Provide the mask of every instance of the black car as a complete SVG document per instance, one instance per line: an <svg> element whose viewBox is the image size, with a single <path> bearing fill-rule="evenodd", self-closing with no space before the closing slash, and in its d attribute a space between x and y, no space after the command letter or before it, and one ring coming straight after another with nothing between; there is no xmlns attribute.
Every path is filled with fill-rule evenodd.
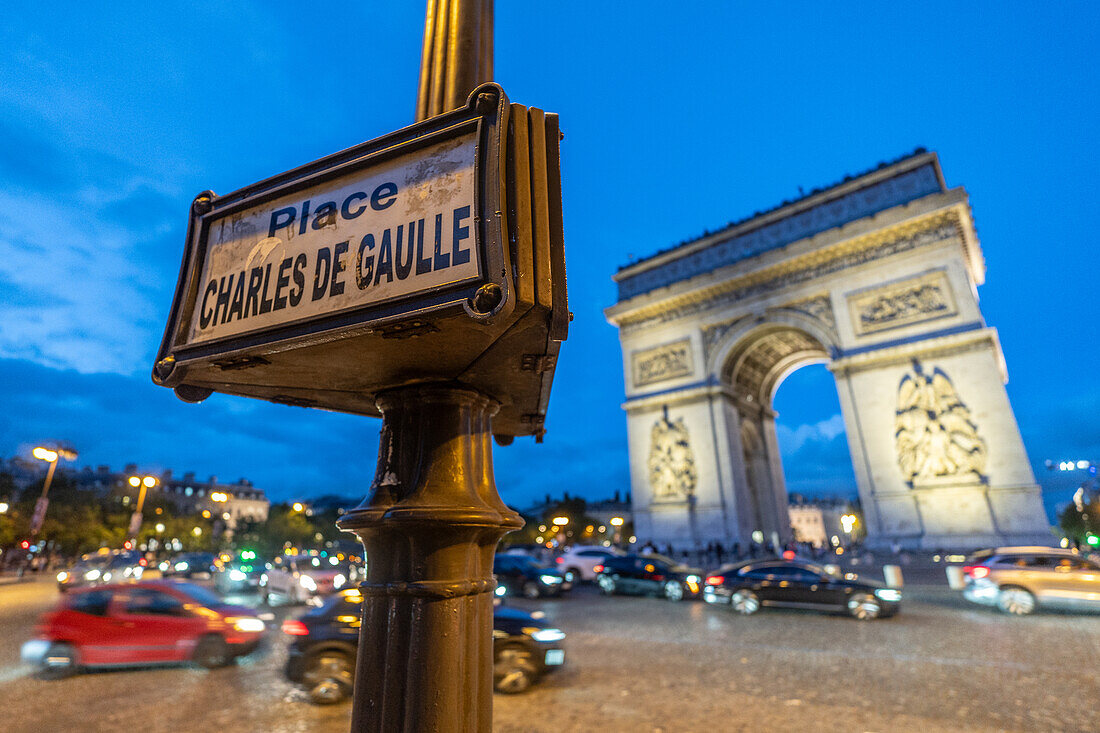
<svg viewBox="0 0 1100 733"><path fill-rule="evenodd" d="M524 555L498 554L494 560L494 572L498 585L496 592L498 596L509 595L513 596L520 595L532 599L544 596L555 596L572 588L572 583L566 579L563 573L555 567L543 565Z"/></svg>
<svg viewBox="0 0 1100 733"><path fill-rule="evenodd" d="M189 579L206 579L211 578L217 569L215 554L200 552L191 552L182 554L169 561L167 569L163 571L165 576L172 576L185 577Z"/></svg>
<svg viewBox="0 0 1100 733"><path fill-rule="evenodd" d="M361 596L358 590L347 589L327 598L320 607L310 610L297 619L288 619L281 624L283 632L295 637L289 647L286 674L289 680L304 685L315 704L335 703L344 699L352 692L359 634ZM493 644L494 654L494 688L501 693L518 693L526 690L543 675L564 663L563 632L522 611L498 607L494 612Z"/></svg>
<svg viewBox="0 0 1100 733"><path fill-rule="evenodd" d="M703 571L682 565L667 557L656 555L627 555L619 557L611 557L600 566L596 566L596 581L601 590L606 594L624 593L662 596L671 601L679 601L685 598L697 597L701 589Z"/></svg>
<svg viewBox="0 0 1100 733"><path fill-rule="evenodd" d="M725 566L705 577L704 598L708 603L727 604L736 612L747 615L754 613L764 606L800 607L847 613L860 620L867 620L894 615L900 609L901 591L878 582L861 579L852 574L844 575L835 574L816 564L801 561L766 560L744 562Z"/></svg>

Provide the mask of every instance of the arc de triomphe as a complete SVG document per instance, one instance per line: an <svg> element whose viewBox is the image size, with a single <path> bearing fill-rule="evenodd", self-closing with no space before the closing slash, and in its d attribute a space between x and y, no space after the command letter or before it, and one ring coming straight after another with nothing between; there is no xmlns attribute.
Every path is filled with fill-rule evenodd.
<svg viewBox="0 0 1100 733"><path fill-rule="evenodd" d="M755 530L790 538L786 492L776 436L772 396L786 375L809 363L826 363L835 377L870 543L930 548L1049 542L1048 522L1004 386L1007 374L996 331L984 322L976 290L984 281L984 262L964 188L947 188L936 154L920 152L625 267L615 275L620 301L605 312L619 330L624 359L632 492L637 537L682 546L714 541L747 543Z"/></svg>

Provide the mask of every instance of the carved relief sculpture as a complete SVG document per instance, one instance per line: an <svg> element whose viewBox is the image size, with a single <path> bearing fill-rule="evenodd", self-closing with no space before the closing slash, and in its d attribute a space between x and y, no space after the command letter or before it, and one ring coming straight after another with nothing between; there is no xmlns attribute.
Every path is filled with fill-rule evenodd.
<svg viewBox="0 0 1100 733"><path fill-rule="evenodd" d="M684 339L680 341L633 353L633 385L637 387L678 377L689 376L694 372L690 340Z"/></svg>
<svg viewBox="0 0 1100 733"><path fill-rule="evenodd" d="M651 432L651 442L648 463L649 476L654 501L680 501L687 500L694 495L697 477L694 455L690 443L688 431L682 417L672 421L668 418L667 407L665 413L654 425Z"/></svg>
<svg viewBox="0 0 1100 733"><path fill-rule="evenodd" d="M925 374L920 363L914 359L912 372L904 376L899 384L895 436L899 465L909 485L934 483L943 478L958 478L983 480L987 454L986 442L981 438L966 406L960 399L949 377L937 367L931 374Z"/></svg>
<svg viewBox="0 0 1100 733"><path fill-rule="evenodd" d="M853 315L854 327L857 334L866 334L956 314L957 310L946 275L943 271L936 271L870 291L849 295L849 307Z"/></svg>

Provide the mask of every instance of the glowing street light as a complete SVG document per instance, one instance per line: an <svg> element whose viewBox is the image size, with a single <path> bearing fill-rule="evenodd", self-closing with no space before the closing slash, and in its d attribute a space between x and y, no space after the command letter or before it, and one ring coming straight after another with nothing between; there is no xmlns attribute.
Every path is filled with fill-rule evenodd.
<svg viewBox="0 0 1100 733"><path fill-rule="evenodd" d="M131 487L136 488L140 488L136 509L132 515L128 535L135 540L140 529L143 517L142 512L144 502L147 490L154 487L158 484L158 480L155 476L147 475L142 477L134 475L129 477L128 482Z"/></svg>
<svg viewBox="0 0 1100 733"><path fill-rule="evenodd" d="M293 511L299 513L304 511L305 507L303 503L299 502L294 502L292 506Z"/></svg>
<svg viewBox="0 0 1100 733"><path fill-rule="evenodd" d="M568 525L569 521L568 517L562 516L553 518L552 524L558 527L563 527Z"/></svg>
<svg viewBox="0 0 1100 733"><path fill-rule="evenodd" d="M624 523L624 519L621 517L612 517L609 521L610 524L615 527L621 527Z"/></svg>
<svg viewBox="0 0 1100 733"><path fill-rule="evenodd" d="M164 532L166 528L166 526L162 523L157 523L155 526L155 531L159 534Z"/></svg>
<svg viewBox="0 0 1100 733"><path fill-rule="evenodd" d="M48 492L59 458L64 458L68 460L74 460L78 457L76 452L68 449L60 448L53 450L40 446L33 449L32 454L35 458L49 463L49 467L41 495L36 503L30 526L32 536L36 536L43 523L48 505Z"/></svg>
<svg viewBox="0 0 1100 733"><path fill-rule="evenodd" d="M210 495L210 499L215 502L219 503L223 503L229 501L229 497L227 493L223 492L212 492Z"/></svg>
<svg viewBox="0 0 1100 733"><path fill-rule="evenodd" d="M845 514L840 517L840 521L844 532L851 535L857 522L857 517L853 514Z"/></svg>
<svg viewBox="0 0 1100 733"><path fill-rule="evenodd" d="M7 512L9 508L9 504L6 502L0 502L0 514L2 514Z"/></svg>
<svg viewBox="0 0 1100 733"><path fill-rule="evenodd" d="M52 463L56 462L59 456L58 452L42 447L37 447L33 449L32 453L35 458Z"/></svg>

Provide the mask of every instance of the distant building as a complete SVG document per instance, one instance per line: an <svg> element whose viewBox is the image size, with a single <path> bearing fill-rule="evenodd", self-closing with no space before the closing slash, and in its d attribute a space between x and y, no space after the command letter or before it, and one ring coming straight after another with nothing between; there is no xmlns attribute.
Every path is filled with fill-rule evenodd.
<svg viewBox="0 0 1100 733"><path fill-rule="evenodd" d="M848 514L859 514L849 503L843 501L829 500L808 501L796 495L788 508L791 527L795 541L809 544L815 547L824 547L850 544L852 533L845 531L841 518Z"/></svg>
<svg viewBox="0 0 1100 733"><path fill-rule="evenodd" d="M128 464L120 471L112 471L108 465L88 466L78 469L58 464L57 473L74 481L78 488L93 491L105 497L110 494L121 495L124 503L132 506L136 499L138 490L130 486L129 479L134 476L154 475L159 482L147 494L147 501L159 497L183 514L201 513L205 510L210 511L212 518L225 522L226 528L232 532L240 522L262 522L267 520L270 504L262 490L255 487L251 481L243 478L234 483L219 483L215 475L200 481L194 472L187 472L179 479L169 469L158 476L140 471L135 463ZM11 474L16 488L22 490L44 477L47 464L15 457L0 461L0 470Z"/></svg>

